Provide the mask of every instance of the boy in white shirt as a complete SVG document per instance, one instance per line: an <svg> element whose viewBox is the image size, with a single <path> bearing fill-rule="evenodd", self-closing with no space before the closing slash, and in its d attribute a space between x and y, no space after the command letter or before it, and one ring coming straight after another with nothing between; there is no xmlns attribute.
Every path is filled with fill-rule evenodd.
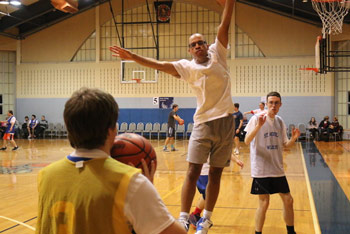
<svg viewBox="0 0 350 234"><path fill-rule="evenodd" d="M301 134L297 128L292 131L292 137L289 141L286 131L286 126L281 117L277 115L282 104L279 92L271 92L266 97L268 110L267 114L263 113L259 115L254 115L250 120L245 130L247 133L245 139L246 145L250 144L251 166L251 174L253 178L251 193L259 196L259 206L256 212L255 223L255 234L261 234L265 218L266 212L269 206L270 194L279 193L282 200L284 209L283 214L287 227L288 234L295 234L294 227L294 220L293 201L283 167L283 159L282 155L284 147L291 147Z"/></svg>

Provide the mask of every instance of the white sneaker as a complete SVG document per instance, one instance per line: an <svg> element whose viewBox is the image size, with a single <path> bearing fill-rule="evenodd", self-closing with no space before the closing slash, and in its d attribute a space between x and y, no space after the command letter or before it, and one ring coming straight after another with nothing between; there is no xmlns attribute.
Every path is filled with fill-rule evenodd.
<svg viewBox="0 0 350 234"><path fill-rule="evenodd" d="M197 227L196 231L197 230L195 234L207 234L210 227L213 226L213 222L210 220L206 218L204 218L202 217L197 223Z"/></svg>
<svg viewBox="0 0 350 234"><path fill-rule="evenodd" d="M239 154L239 152L238 148L235 148L234 150L234 154Z"/></svg>
<svg viewBox="0 0 350 234"><path fill-rule="evenodd" d="M185 229L187 233L189 229L189 226L190 224L188 219L182 218L180 217L178 220L178 221L182 226L183 224L183 226Z"/></svg>

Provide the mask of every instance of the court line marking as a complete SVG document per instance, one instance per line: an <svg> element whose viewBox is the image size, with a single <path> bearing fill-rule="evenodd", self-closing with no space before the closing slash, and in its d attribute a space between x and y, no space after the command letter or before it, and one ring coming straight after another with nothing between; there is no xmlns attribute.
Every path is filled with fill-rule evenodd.
<svg viewBox="0 0 350 234"><path fill-rule="evenodd" d="M164 200L183 186L182 185L181 183L180 185L173 189L163 196L162 195L162 200Z"/></svg>
<svg viewBox="0 0 350 234"><path fill-rule="evenodd" d="M6 219L7 220L18 224L28 228L34 231L36 230L35 228L22 222L3 216L0 216L0 218Z"/></svg>
<svg viewBox="0 0 350 234"><path fill-rule="evenodd" d="M301 143L299 143L299 146L301 153L302 162L304 170L306 183L307 188L308 192L309 199L310 205L313 221L315 232L315 234L321 234L321 231L318 217L313 196L309 178L308 171L306 167L306 164L303 149L301 145Z"/></svg>

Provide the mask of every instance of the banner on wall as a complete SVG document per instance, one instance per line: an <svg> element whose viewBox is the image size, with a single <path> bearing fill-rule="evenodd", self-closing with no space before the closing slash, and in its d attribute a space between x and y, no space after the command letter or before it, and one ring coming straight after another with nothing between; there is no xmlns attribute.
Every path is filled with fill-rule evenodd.
<svg viewBox="0 0 350 234"><path fill-rule="evenodd" d="M154 6L155 6L157 22L160 23L170 23L170 19L171 11L172 1L164 1L160 2L154 2Z"/></svg>
<svg viewBox="0 0 350 234"><path fill-rule="evenodd" d="M171 109L174 101L174 97L159 97L159 108L162 109Z"/></svg>

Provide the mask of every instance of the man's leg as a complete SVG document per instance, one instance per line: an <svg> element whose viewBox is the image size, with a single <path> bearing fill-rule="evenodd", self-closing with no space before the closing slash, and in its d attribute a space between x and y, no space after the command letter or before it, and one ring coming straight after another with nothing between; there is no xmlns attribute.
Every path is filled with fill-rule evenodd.
<svg viewBox="0 0 350 234"><path fill-rule="evenodd" d="M206 189L205 210L204 208L203 216L197 223L197 230L196 234L198 233L202 234L203 233L207 233L209 229L213 224L211 220L211 216L217 200L219 194L221 178L223 168L214 167L210 167L209 174L209 179L208 184Z"/></svg>
<svg viewBox="0 0 350 234"><path fill-rule="evenodd" d="M184 227L187 231L189 228L189 213L195 193L196 189L196 183L200 175L202 164L199 164L189 163L189 165L184 183L182 187L181 200L181 210L180 214L179 221Z"/></svg>
<svg viewBox="0 0 350 234"><path fill-rule="evenodd" d="M196 183L200 175L200 173L202 168L202 164L198 164L190 163L188 168L186 177L182 188L181 199L181 212L185 212L189 213L196 190Z"/></svg>
<svg viewBox="0 0 350 234"><path fill-rule="evenodd" d="M268 194L259 194L259 203L258 207L256 211L255 220L255 231L258 232L262 232L262 230L264 223L266 215L266 211L267 211L269 205L270 195Z"/></svg>
<svg viewBox="0 0 350 234"><path fill-rule="evenodd" d="M167 151L167 146L169 142L169 137L167 137L164 144L163 151Z"/></svg>
<svg viewBox="0 0 350 234"><path fill-rule="evenodd" d="M3 139L3 145L1 149L2 150L6 150L6 147L7 143L5 139Z"/></svg>
<svg viewBox="0 0 350 234"><path fill-rule="evenodd" d="M16 144L13 138L12 140L10 140L11 145L14 147L16 147Z"/></svg>
<svg viewBox="0 0 350 234"><path fill-rule="evenodd" d="M175 147L174 146L175 139L176 138L172 137L169 142L171 146L171 151L176 151Z"/></svg>
<svg viewBox="0 0 350 234"><path fill-rule="evenodd" d="M293 203L293 199L290 193L279 193L280 196L283 202L283 217L285 222L287 226L288 234L293 234L295 233L294 228L294 216Z"/></svg>
<svg viewBox="0 0 350 234"><path fill-rule="evenodd" d="M218 196L220 188L221 177L223 169L223 168L214 167L210 167L209 174L209 179L206 191L205 208L205 210L212 212L215 206Z"/></svg>
<svg viewBox="0 0 350 234"><path fill-rule="evenodd" d="M235 148L234 152L235 154L239 154L239 148L240 144L239 137L235 136L234 138Z"/></svg>

